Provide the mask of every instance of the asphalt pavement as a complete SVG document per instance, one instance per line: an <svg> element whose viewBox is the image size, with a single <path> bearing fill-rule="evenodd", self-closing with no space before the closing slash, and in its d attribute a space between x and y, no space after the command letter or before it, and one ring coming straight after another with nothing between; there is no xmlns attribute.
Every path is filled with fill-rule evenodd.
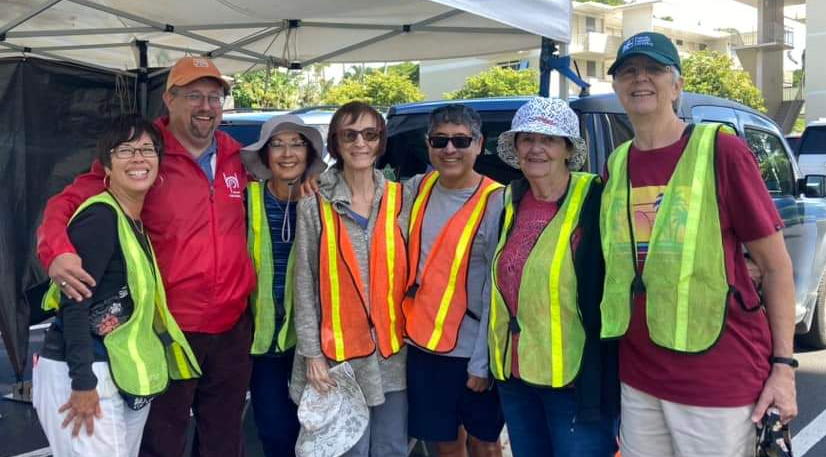
<svg viewBox="0 0 826 457"><path fill-rule="evenodd" d="M800 367L797 371L797 395L799 407L799 415L792 425L793 444L796 457L826 457L826 383L826 350L816 351L803 348L796 348L796 356L800 361ZM0 399L0 457L47 457L51 455L48 451L48 444L38 424L36 415L30 404ZM246 453L247 457L263 457L263 453L257 437L252 411L248 410L245 421ZM15 379L3 346L0 342L0 395L4 395L10 391ZM42 343L44 330L36 330L31 333L30 352L38 349ZM425 456L424 451L417 449L414 455ZM30 368L24 378L31 379Z"/></svg>

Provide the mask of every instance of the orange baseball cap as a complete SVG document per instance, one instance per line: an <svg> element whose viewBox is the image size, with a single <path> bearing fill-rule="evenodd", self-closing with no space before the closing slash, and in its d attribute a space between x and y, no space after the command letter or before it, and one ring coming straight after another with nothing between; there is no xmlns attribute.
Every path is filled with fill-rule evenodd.
<svg viewBox="0 0 826 457"><path fill-rule="evenodd" d="M220 82L226 92L229 92L230 88L229 83L223 79L221 73L210 58L189 56L179 59L171 69L168 75L166 86L166 91L175 86L184 86L198 79L206 77L213 78Z"/></svg>

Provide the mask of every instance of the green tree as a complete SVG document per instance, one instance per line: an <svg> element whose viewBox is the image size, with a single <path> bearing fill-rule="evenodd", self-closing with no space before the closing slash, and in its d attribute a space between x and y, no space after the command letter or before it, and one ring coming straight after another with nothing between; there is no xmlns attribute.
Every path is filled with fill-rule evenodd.
<svg viewBox="0 0 826 457"><path fill-rule="evenodd" d="M612 6L616 6L625 4L625 0L589 0L596 3L600 3Z"/></svg>
<svg viewBox="0 0 826 457"><path fill-rule="evenodd" d="M386 67L386 71L391 74L397 74L406 77L411 80L414 84L418 86L420 81L419 77L420 73L420 69L419 64L411 62L403 62L398 64Z"/></svg>
<svg viewBox="0 0 826 457"><path fill-rule="evenodd" d="M539 87L539 78L538 73L535 69L515 70L510 68L492 67L472 77L467 78L462 88L457 91L443 94L446 99L458 99L518 95L533 95L538 93Z"/></svg>
<svg viewBox="0 0 826 457"><path fill-rule="evenodd" d="M300 72L288 71L283 69L257 70L235 75L235 84L232 90L235 106L239 108L252 108L261 109L265 108L292 109L300 107L321 104L327 92L332 85L332 81L324 78L324 65L313 65Z"/></svg>
<svg viewBox="0 0 826 457"><path fill-rule="evenodd" d="M269 70L256 70L236 75L232 93L236 107L253 108L274 108L287 109L297 107L300 99L299 90L300 83L298 75L282 70L273 69Z"/></svg>
<svg viewBox="0 0 826 457"><path fill-rule="evenodd" d="M744 71L734 69L732 59L728 56L719 52L706 50L693 53L682 62L682 67L685 84L684 89L687 91L716 96L736 101L762 111L766 111L764 98L759 90L753 83L749 74Z"/></svg>
<svg viewBox="0 0 826 457"><path fill-rule="evenodd" d="M355 100L362 101L377 106L388 106L396 104L423 100L424 96L416 85L407 77L395 74L372 71L365 74L361 80L354 78L346 78L328 91L324 99L329 104L340 105Z"/></svg>
<svg viewBox="0 0 826 457"><path fill-rule="evenodd" d="M793 71L793 81L792 86L795 87L800 87L804 82L804 78L805 74L803 69L798 69Z"/></svg>
<svg viewBox="0 0 826 457"><path fill-rule="evenodd" d="M343 74L343 79L353 79L363 81L366 76L379 72L384 73L403 76L411 80L415 85L419 85L419 64L411 62L403 62L395 65L386 65L383 67L367 67L363 65L353 65Z"/></svg>

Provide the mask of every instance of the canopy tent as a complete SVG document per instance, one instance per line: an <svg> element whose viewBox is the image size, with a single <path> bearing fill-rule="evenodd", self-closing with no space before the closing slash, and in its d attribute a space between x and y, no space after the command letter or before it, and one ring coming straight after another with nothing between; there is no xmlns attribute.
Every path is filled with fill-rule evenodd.
<svg viewBox="0 0 826 457"><path fill-rule="evenodd" d="M565 0L279 0L179 0L174 2L119 0L6 0L0 15L0 53L28 53L61 60L81 62L121 71L141 66L134 44L145 40L149 48L147 67L165 67L184 54L209 55L225 73L233 73L255 64L299 68L317 62L346 62L424 60L473 56L535 48L541 36L566 44L570 37L571 0Z"/></svg>
<svg viewBox="0 0 826 457"><path fill-rule="evenodd" d="M0 126L0 175L3 181L0 217L0 331L18 378L22 376L27 356L28 308L23 299L23 290L43 276L34 257L34 230L46 199L86 168L93 154L94 135L113 112L124 108L123 98L146 114L158 114L157 97L169 66L183 55L205 55L213 58L224 73L230 74L256 67L283 67L297 69L319 62L404 61L467 57L537 48L541 36L544 50L552 50L552 42L567 43L570 38L571 0L174 0L4 0L0 13L0 71ZM542 67L548 71L551 67L547 54Z"/></svg>

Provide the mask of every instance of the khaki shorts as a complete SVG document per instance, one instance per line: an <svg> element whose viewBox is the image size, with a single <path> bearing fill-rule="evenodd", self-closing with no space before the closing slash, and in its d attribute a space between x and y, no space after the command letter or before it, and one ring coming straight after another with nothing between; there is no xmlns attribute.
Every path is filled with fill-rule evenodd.
<svg viewBox="0 0 826 457"><path fill-rule="evenodd" d="M623 383L622 387L621 408L620 449L623 457L754 457L754 448L756 436L755 427L750 418L754 405L738 407L702 407L685 405L658 399Z"/></svg>

